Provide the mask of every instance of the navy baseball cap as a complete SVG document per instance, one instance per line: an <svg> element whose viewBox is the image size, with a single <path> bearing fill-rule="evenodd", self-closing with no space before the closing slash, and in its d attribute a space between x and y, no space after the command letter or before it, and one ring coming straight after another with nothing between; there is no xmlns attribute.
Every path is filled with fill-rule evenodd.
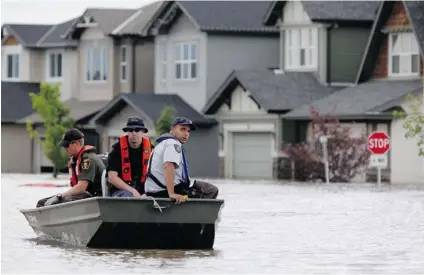
<svg viewBox="0 0 424 275"><path fill-rule="evenodd" d="M190 120L184 117L176 117L173 121L171 125L171 127L173 127L177 125L188 125L192 131L195 131L197 128L195 124Z"/></svg>
<svg viewBox="0 0 424 275"><path fill-rule="evenodd" d="M70 128L72 129L68 129L63 136L62 139L59 144L63 147L67 147L73 142L81 139L84 138L84 134L82 132L75 128Z"/></svg>

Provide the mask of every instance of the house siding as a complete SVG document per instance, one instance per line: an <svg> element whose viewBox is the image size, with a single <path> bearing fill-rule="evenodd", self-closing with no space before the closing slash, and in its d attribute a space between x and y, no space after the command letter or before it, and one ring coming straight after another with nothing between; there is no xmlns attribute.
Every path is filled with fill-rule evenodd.
<svg viewBox="0 0 424 275"><path fill-rule="evenodd" d="M338 28L333 28L328 31L329 39L329 49L330 54L329 63L329 73L328 78L330 83L351 83L355 82L358 69L361 63L361 60L365 50L367 42L371 29L367 28L340 27Z"/></svg>
<svg viewBox="0 0 424 275"><path fill-rule="evenodd" d="M385 34L380 48L379 54L377 58L376 64L372 74L374 79L384 78L388 78L389 63L388 65L389 51L388 53L389 47L388 42L389 44L388 34ZM385 25L385 28L393 29L395 28L406 27L410 26L410 23L408 15L402 2L396 2L392 11L392 12ZM420 63L421 73L422 77L424 74L423 59ZM375 31L380 31L379 29Z"/></svg>
<svg viewBox="0 0 424 275"><path fill-rule="evenodd" d="M155 72L154 68L155 58L155 46L153 41L145 41L135 45L135 56L136 60L135 69L135 92L141 92L152 93L154 92Z"/></svg>
<svg viewBox="0 0 424 275"><path fill-rule="evenodd" d="M192 107L200 112L206 102L206 74L207 76L206 63L208 61L206 57L206 48L207 38L205 33L200 32L187 16L181 15L176 21L170 31L167 35L158 35L155 39L155 93L160 94L177 94ZM197 42L197 78L194 80L179 80L175 79L175 50L174 45L179 42ZM162 73L161 58L164 54L166 50L166 79L162 80Z"/></svg>
<svg viewBox="0 0 424 275"><path fill-rule="evenodd" d="M275 68L278 67L279 45L279 39L278 35L274 37L254 37L234 36L208 35L207 40L207 87L204 105L212 95L216 92L219 87L233 70L242 69L266 69L271 67Z"/></svg>
<svg viewBox="0 0 424 275"><path fill-rule="evenodd" d="M83 101L96 100L107 100L112 99L115 94L116 88L116 81L119 80L119 75L113 70L115 68L115 46L112 38L105 36L99 28L90 28L85 30L81 37L79 51L78 50L79 58L79 75L80 79L79 93L76 97ZM107 47L108 54L107 79L106 81L100 81L90 82L86 81L86 53L91 45L99 45Z"/></svg>
<svg viewBox="0 0 424 275"><path fill-rule="evenodd" d="M1 171L3 173L32 173L32 160L33 162L32 151L33 153L32 146L33 142L32 142L26 129L25 125L9 124L2 124L1 129L2 132L1 137L1 142L2 146L1 155L2 160ZM19 154L15 153L19 151Z"/></svg>
<svg viewBox="0 0 424 275"><path fill-rule="evenodd" d="M29 55L30 75L29 77L31 82L41 82L44 80L45 74L45 50L33 49L29 50L28 49Z"/></svg>

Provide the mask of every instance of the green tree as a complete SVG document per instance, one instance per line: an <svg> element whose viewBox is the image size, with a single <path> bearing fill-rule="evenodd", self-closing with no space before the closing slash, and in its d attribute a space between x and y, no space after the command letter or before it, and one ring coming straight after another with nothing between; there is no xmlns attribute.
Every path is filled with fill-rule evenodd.
<svg viewBox="0 0 424 275"><path fill-rule="evenodd" d="M69 116L71 110L60 101L60 91L59 84L55 84L41 83L41 90L39 94L30 92L30 97L32 102L32 106L43 120L43 124L45 129L44 134L45 139L42 141L38 133L34 128L32 123L29 119L27 122L26 127L31 139L34 139L42 145L46 157L51 160L54 166L53 173L53 177L56 178L60 170L67 166L69 158L64 149L58 144L66 130L74 125L74 119Z"/></svg>
<svg viewBox="0 0 424 275"><path fill-rule="evenodd" d="M174 107L169 105L166 105L162 110L159 118L156 122L155 126L156 136L158 137L163 134L169 132L170 127L174 118L176 111Z"/></svg>
<svg viewBox="0 0 424 275"><path fill-rule="evenodd" d="M423 100L423 93L417 96L410 94L406 97L407 100L411 100L410 109L407 115L405 112L397 111L393 111L393 116L404 121L403 127L406 131L405 136L407 138L414 138L417 140L418 152L419 155L424 157L424 114L422 110Z"/></svg>

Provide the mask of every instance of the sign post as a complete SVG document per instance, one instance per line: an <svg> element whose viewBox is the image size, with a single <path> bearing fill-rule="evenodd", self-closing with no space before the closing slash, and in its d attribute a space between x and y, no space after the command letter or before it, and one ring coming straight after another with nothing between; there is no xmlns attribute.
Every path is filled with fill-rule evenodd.
<svg viewBox="0 0 424 275"><path fill-rule="evenodd" d="M329 170L328 153L328 149L327 147L328 137L324 135L319 137L321 138L319 139L323 147L323 160L325 168L325 171L326 183L329 184Z"/></svg>
<svg viewBox="0 0 424 275"><path fill-rule="evenodd" d="M377 177L378 185L382 184L381 183L381 169L387 168L388 164L388 158L387 153L391 147L391 140L389 136L385 132L379 131L375 131L370 134L368 138L368 149L372 154L370 158L370 167L377 167Z"/></svg>

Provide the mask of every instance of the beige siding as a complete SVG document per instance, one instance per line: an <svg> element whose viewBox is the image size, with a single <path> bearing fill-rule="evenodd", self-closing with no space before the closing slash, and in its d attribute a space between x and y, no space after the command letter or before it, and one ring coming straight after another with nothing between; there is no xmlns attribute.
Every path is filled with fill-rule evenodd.
<svg viewBox="0 0 424 275"><path fill-rule="evenodd" d="M44 67L45 69L45 62L44 58L45 50L39 49L31 49L33 50L28 50L29 56L29 65L30 67L29 78L31 82L41 82L44 80L45 72Z"/></svg>
<svg viewBox="0 0 424 275"><path fill-rule="evenodd" d="M32 142L29 137L29 134L27 133L25 125L8 125L2 124L1 129L1 163L1 173L32 173Z"/></svg>
<svg viewBox="0 0 424 275"><path fill-rule="evenodd" d="M99 28L91 28L84 31L83 35L81 37L79 51L79 73L80 81L79 92L80 90L79 99L82 100L107 100L112 99L116 92L116 80L120 78L113 70L115 63L115 52L113 39L105 36ZM107 75L107 81L86 81L86 52L92 45L106 46L108 54Z"/></svg>
<svg viewBox="0 0 424 275"><path fill-rule="evenodd" d="M231 113L248 114L264 114L268 113L263 109L260 109L254 100L249 97L249 91L245 91L241 86L237 86L235 90L231 93L231 111L227 104L222 104L220 108L217 113L220 116Z"/></svg>

